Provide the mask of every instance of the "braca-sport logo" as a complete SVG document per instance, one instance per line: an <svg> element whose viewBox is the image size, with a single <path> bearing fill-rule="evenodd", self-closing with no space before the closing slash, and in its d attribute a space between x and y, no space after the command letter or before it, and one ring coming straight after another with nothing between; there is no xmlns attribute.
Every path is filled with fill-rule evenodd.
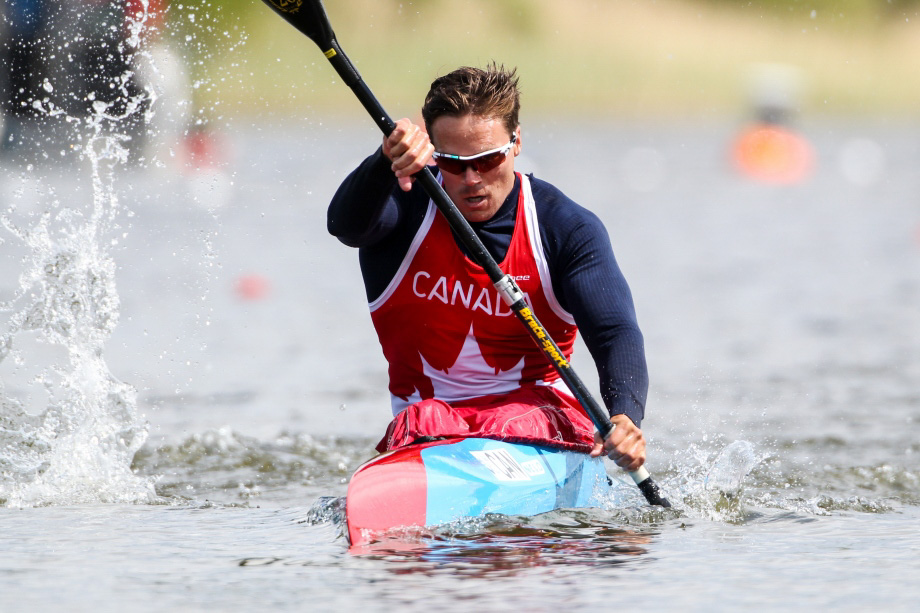
<svg viewBox="0 0 920 613"><path fill-rule="evenodd" d="M295 13L301 8L303 0L269 0L272 4L282 12Z"/></svg>

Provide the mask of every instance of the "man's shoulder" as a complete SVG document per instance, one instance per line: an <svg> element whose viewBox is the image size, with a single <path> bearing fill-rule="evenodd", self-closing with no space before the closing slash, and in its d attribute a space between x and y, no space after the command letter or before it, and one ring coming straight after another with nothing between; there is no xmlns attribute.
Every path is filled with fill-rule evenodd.
<svg viewBox="0 0 920 613"><path fill-rule="evenodd" d="M563 230L575 226L598 226L602 228L603 224L595 213L577 203L569 197L554 185L528 174L541 228L546 228Z"/></svg>

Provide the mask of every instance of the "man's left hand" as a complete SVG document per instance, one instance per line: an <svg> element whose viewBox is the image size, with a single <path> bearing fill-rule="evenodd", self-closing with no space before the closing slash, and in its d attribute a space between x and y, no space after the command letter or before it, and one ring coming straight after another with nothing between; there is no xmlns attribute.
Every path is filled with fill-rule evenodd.
<svg viewBox="0 0 920 613"><path fill-rule="evenodd" d="M595 444L590 454L593 458L602 455L606 455L622 468L630 472L637 470L645 463L646 455L646 443L641 429L634 424L631 419L623 414L611 416L611 421L614 427L610 432L605 440L601 438L600 434L595 431Z"/></svg>

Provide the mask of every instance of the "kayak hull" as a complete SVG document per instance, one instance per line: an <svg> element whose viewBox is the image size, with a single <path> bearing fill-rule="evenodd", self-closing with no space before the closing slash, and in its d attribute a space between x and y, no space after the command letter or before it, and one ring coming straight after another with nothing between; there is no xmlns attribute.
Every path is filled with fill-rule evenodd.
<svg viewBox="0 0 920 613"><path fill-rule="evenodd" d="M581 453L487 439L467 438L416 444L380 455L358 468L350 482L346 498L346 517L349 539L352 545L366 544L380 534L397 527L434 526L465 518L478 517L492 513L512 515L534 515L562 508L599 507L609 492L610 486L602 460Z"/></svg>

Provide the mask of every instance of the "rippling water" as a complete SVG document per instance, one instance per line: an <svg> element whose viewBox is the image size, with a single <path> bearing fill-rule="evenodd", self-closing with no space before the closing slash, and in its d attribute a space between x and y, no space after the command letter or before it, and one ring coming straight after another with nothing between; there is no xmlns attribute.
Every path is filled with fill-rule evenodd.
<svg viewBox="0 0 920 613"><path fill-rule="evenodd" d="M0 229L0 303L13 354L2 361L3 412L0 416L0 587L4 610L224 610L240 608L299 610L340 608L496 610L514 606L541 611L582 605L656 609L912 609L920 595L913 579L920 570L920 193L920 126L906 122L802 122L819 158L815 174L802 185L764 186L737 174L726 157L736 124L586 125L526 119L524 169L550 180L603 217L633 291L647 344L652 383L646 423L650 469L675 506L652 510L621 476L609 508L525 517L498 517L391 535L364 549L349 551L342 532L341 503L350 473L369 456L389 417L385 367L367 315L355 254L324 234L324 207L340 179L378 141L372 125L328 125L310 117L302 126L235 126L222 134L223 163L203 170L115 168L108 191L111 220L82 248L112 262L107 319L99 325L105 369L74 370L72 338L56 343L17 316L43 292L77 291L57 274L29 276L30 263L57 254L99 203L90 165L5 167L0 175L5 230ZM93 396L73 380L107 385L99 416L79 401ZM582 346L573 364L591 385L595 376ZM854 172L864 151L874 152L872 174ZM74 487L35 488L50 473ZM22 238L43 227L47 242Z"/></svg>

